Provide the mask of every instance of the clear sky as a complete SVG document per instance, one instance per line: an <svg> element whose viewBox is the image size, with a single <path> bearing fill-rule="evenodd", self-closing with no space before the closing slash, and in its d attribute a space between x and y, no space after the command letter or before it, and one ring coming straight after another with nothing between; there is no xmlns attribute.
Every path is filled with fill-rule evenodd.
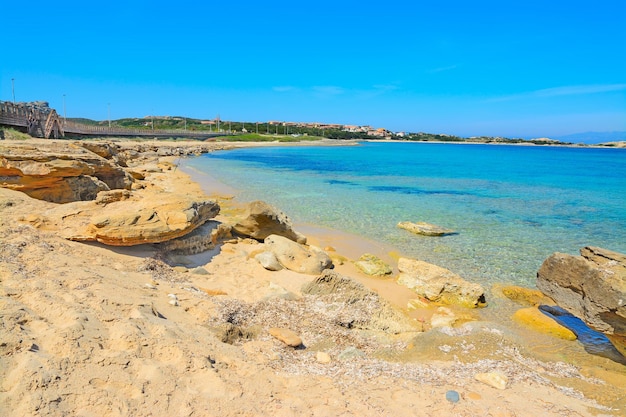
<svg viewBox="0 0 626 417"><path fill-rule="evenodd" d="M62 114L64 99L67 117L85 117L100 120L112 119L150 115L179 115L197 118L255 122L277 120L368 125L399 131L446 133L464 136L551 137L585 131L626 131L626 0L427 1L411 0L364 1L320 0L313 2L277 1L77 1L1 0L0 100L13 100L12 78L16 101L46 100Z"/></svg>

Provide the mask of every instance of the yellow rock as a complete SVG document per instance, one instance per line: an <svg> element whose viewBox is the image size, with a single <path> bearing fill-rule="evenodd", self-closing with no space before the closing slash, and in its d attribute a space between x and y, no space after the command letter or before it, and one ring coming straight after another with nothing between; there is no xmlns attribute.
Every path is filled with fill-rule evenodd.
<svg viewBox="0 0 626 417"><path fill-rule="evenodd" d="M558 323L544 314L535 307L530 307L517 310L512 317L515 321L536 331L567 340L576 340L576 335L571 331Z"/></svg>
<svg viewBox="0 0 626 417"><path fill-rule="evenodd" d="M539 290L531 289L518 286L514 286L504 286L500 288L501 291L504 296L520 304L528 306L537 306L541 304L552 304L552 300L546 296Z"/></svg>
<svg viewBox="0 0 626 417"><path fill-rule="evenodd" d="M302 341L300 337L294 332L288 329L284 328L270 328L269 331L270 335L281 341L287 345L293 347L297 347L301 345Z"/></svg>

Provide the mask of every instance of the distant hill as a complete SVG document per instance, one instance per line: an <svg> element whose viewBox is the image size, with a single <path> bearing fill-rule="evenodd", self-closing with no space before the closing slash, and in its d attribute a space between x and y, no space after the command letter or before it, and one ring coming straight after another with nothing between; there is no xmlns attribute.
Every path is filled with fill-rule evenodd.
<svg viewBox="0 0 626 417"><path fill-rule="evenodd" d="M552 139L556 139L562 142L582 143L589 144L595 144L609 142L622 141L626 141L626 131L616 131L612 132L589 132L579 133L555 137Z"/></svg>

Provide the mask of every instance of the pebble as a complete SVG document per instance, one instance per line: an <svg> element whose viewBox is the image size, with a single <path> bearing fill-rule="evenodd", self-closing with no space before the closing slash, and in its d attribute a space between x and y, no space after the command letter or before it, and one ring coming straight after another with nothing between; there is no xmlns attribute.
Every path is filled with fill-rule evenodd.
<svg viewBox="0 0 626 417"><path fill-rule="evenodd" d="M171 299L169 302L170 305L175 306L179 306L179 303L177 299Z"/></svg>
<svg viewBox="0 0 626 417"><path fill-rule="evenodd" d="M455 403L459 402L460 398L460 396L458 392L453 390L450 390L446 392L446 398L449 402L454 403Z"/></svg>
<svg viewBox="0 0 626 417"><path fill-rule="evenodd" d="M317 351L316 358L317 362L325 364L331 362L331 358L329 354L325 352L319 351L318 353Z"/></svg>
<svg viewBox="0 0 626 417"><path fill-rule="evenodd" d="M144 286L149 289L156 289L158 288L154 285L150 283L146 283Z"/></svg>
<svg viewBox="0 0 626 417"><path fill-rule="evenodd" d="M475 379L486 384L498 389L502 390L506 389L507 383L508 383L508 379L505 375L501 373L496 371L497 372L480 373L475 375Z"/></svg>

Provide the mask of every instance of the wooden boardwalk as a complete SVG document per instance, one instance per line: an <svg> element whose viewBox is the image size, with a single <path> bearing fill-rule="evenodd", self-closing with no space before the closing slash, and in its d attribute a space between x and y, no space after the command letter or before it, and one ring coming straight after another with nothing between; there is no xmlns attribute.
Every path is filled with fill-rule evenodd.
<svg viewBox="0 0 626 417"><path fill-rule="evenodd" d="M97 136L130 137L175 138L192 138L205 139L213 137L229 135L227 133L196 131L191 131L179 129L164 130L156 129L130 129L119 127L97 126L77 123L61 119L54 109L38 107L30 104L14 104L10 102L0 101L0 126L12 127L26 132L34 137L51 138L65 137L67 133L71 136Z"/></svg>

